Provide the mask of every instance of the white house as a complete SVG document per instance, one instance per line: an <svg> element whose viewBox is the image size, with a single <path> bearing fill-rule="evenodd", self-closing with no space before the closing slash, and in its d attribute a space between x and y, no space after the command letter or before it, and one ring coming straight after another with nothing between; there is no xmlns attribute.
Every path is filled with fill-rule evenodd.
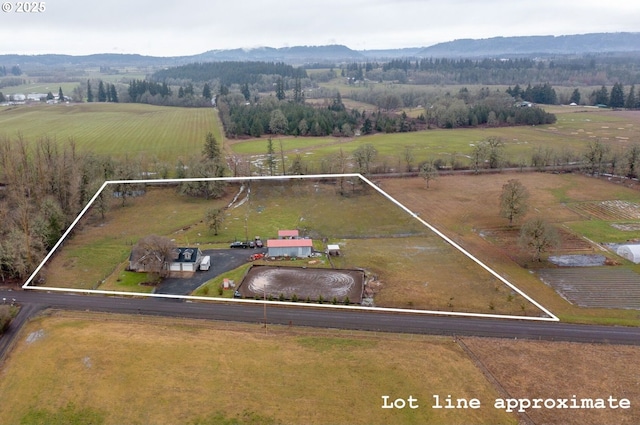
<svg viewBox="0 0 640 425"><path fill-rule="evenodd" d="M171 262L167 264L165 262L165 268L171 271L184 271L193 272L197 271L203 259L202 251L198 248L180 247L175 249L173 258ZM147 272L151 270L148 264L158 263L159 259L157 258L148 258L149 255L156 255L152 253L144 255L140 257L136 257L133 250L129 258L129 270L140 272Z"/></svg>

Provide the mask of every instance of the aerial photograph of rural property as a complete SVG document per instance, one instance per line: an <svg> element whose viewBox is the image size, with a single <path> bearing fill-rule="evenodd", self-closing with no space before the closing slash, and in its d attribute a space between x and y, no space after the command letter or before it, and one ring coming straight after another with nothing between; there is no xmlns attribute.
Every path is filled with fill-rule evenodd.
<svg viewBox="0 0 640 425"><path fill-rule="evenodd" d="M0 425L405 425L639 425L640 419L640 6L570 1L340 2L335 1L210 3L199 0L154 4L113 2L89 5L74 1L3 2L0 17Z"/></svg>

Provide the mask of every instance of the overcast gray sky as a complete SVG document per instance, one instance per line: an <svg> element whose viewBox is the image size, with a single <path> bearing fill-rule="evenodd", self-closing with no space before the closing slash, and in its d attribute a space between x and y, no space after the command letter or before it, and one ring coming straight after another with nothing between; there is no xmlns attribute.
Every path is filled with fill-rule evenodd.
<svg viewBox="0 0 640 425"><path fill-rule="evenodd" d="M0 12L0 53L32 54L57 53L78 55L96 53L135 53L158 56L192 55L210 50L266 46L275 47L310 45L342 44L357 50L363 50L426 46L462 38L486 38L500 36L580 34L596 32L640 32L640 2L634 0L317 0L44 0L45 11L38 13L16 13L17 0L0 0L3 9L11 7L12 12Z"/></svg>

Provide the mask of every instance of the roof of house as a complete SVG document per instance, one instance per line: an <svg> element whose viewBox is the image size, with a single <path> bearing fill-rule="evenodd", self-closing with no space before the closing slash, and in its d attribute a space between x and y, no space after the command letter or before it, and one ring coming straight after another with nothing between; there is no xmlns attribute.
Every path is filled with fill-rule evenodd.
<svg viewBox="0 0 640 425"><path fill-rule="evenodd" d="M312 247L312 239L268 239L267 242L267 247L270 248L308 247Z"/></svg>
<svg viewBox="0 0 640 425"><path fill-rule="evenodd" d="M298 237L299 235L299 231L297 230L279 230L278 233L278 237Z"/></svg>
<svg viewBox="0 0 640 425"><path fill-rule="evenodd" d="M178 254L177 258L174 259L173 262L182 263L196 263L198 256L199 248L182 247L178 247L176 250Z"/></svg>

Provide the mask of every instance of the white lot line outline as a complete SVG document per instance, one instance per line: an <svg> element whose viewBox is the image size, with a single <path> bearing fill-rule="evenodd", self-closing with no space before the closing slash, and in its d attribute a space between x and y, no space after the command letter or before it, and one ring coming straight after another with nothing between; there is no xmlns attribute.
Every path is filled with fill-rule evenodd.
<svg viewBox="0 0 640 425"><path fill-rule="evenodd" d="M45 264L54 254L77 224L83 217L107 185L112 184L166 184L190 182L215 181L285 180L294 179L315 179L358 178L413 217L445 241L476 263L485 270L544 312L550 317L536 317L489 314L391 308L335 305L329 304L312 304L274 301L270 301L271 304L293 306L299 307L304 306L315 308L331 308L385 312L467 317L511 319L539 321L560 321L556 316L525 293L482 262L437 229L425 221L361 174L352 173L350 174L329 174L294 176L255 176L207 178L163 179L129 180L117 180L105 181L39 265L22 286L23 289L39 290L57 292L127 296L137 296L155 298L164 298L235 303L252 303L265 304L260 300L238 299L225 299L209 297L188 296L165 294L154 294L130 292L33 286L29 286Z"/></svg>

